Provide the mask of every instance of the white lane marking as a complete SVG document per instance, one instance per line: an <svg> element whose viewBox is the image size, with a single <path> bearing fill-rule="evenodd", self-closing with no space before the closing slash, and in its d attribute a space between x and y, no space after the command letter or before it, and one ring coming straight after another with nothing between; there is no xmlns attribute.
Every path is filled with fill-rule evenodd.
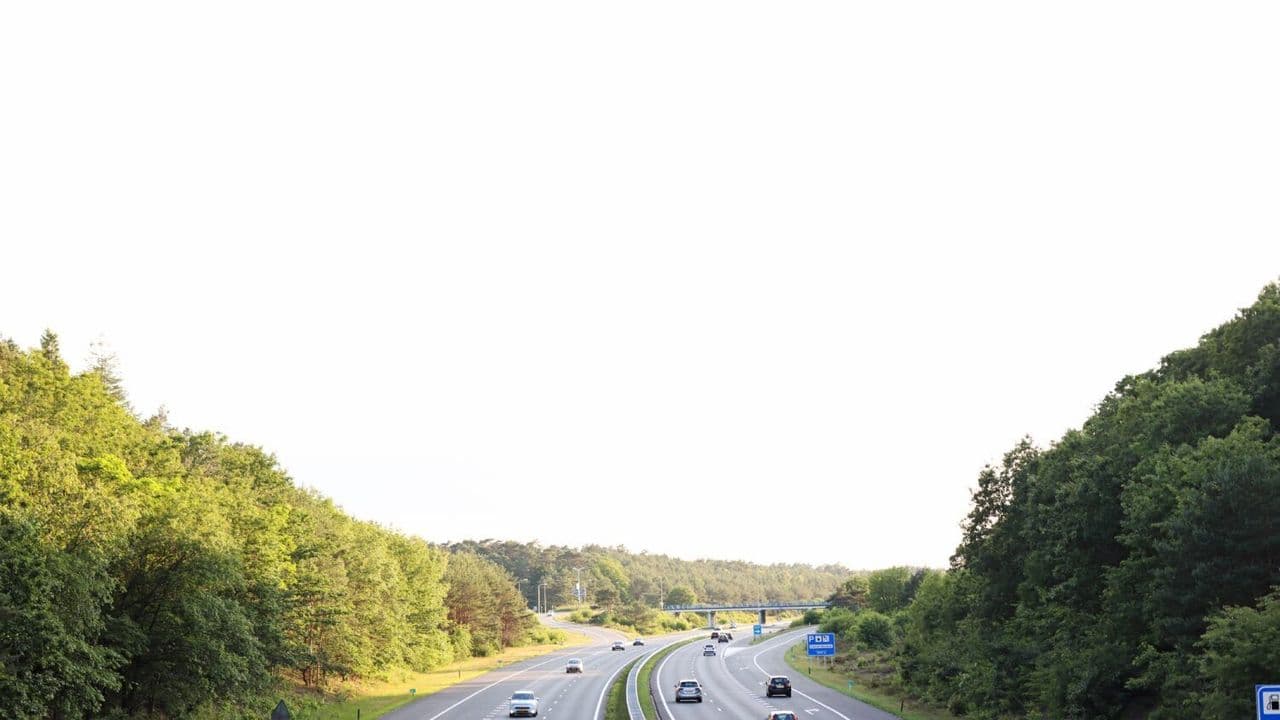
<svg viewBox="0 0 1280 720"><path fill-rule="evenodd" d="M799 690L795 689L793 684L793 692L794 692L829 710L845 720L850 720L852 719L834 708ZM771 676L759 663L758 658L765 652L775 648L770 647L768 648L763 648L752 657L753 664L766 676ZM771 645L773 641L768 641L765 645ZM798 633L792 637L798 637ZM781 639L781 636L775 639Z"/></svg>
<svg viewBox="0 0 1280 720"><path fill-rule="evenodd" d="M673 651L666 656L655 671L658 677L659 698L664 708L667 712L667 717L672 718L674 717L667 702L663 688L662 672L666 664L678 651Z"/></svg>
<svg viewBox="0 0 1280 720"><path fill-rule="evenodd" d="M563 660L563 657L555 657L521 670L502 679L494 682L474 692L455 703L444 710L426 720L436 720L460 705L466 702L477 695L499 684L535 668L553 662Z"/></svg>
<svg viewBox="0 0 1280 720"><path fill-rule="evenodd" d="M592 716L593 720L601 718L601 711L604 699L609 690L614 679L626 665L625 661L607 679L601 692L593 715Z"/></svg>
<svg viewBox="0 0 1280 720"><path fill-rule="evenodd" d="M812 708L810 709L805 709L804 711L809 714L812 715L817 713L821 711L820 710L816 708Z"/></svg>

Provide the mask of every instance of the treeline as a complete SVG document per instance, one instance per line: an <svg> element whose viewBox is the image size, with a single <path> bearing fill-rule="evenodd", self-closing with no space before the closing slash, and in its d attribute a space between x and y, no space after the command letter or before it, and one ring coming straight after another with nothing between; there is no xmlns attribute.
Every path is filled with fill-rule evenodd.
<svg viewBox="0 0 1280 720"><path fill-rule="evenodd" d="M909 603L888 608L889 643L868 640L881 627L862 632L866 610L846 615L849 644L866 653L885 646L903 690L958 713L978 718L1201 718L1231 720L1253 716L1255 683L1275 682L1280 663L1280 436L1280 287L1273 284L1235 318L1204 336L1196 347L1169 354L1157 369L1121 380L1085 423L1045 450L1021 441L997 466L983 469L950 571L914 574ZM835 626L840 612L822 619Z"/></svg>
<svg viewBox="0 0 1280 720"><path fill-rule="evenodd" d="M39 350L23 351L10 341L0 341L0 700L5 718L263 718L282 682L322 686L333 679L382 676L394 669L428 670L451 660L543 638L510 573L477 556L449 551L346 515L328 500L293 484L270 455L214 434L170 429L162 416L140 421L129 411L108 359L86 372L72 375L59 355L56 336L46 333Z"/></svg>
<svg viewBox="0 0 1280 720"><path fill-rule="evenodd" d="M827 597L852 572L840 565L812 566L800 564L763 565L738 561L710 560L685 560L664 555L628 552L625 548L591 545L575 548L508 541L487 540L453 543L450 550L479 554L502 566L515 577L528 580L521 586L531 606L537 601L540 584L545 601L554 607L575 604L575 586L580 576L586 602L600 607L611 608L635 603L653 607L664 601L671 604L809 600Z"/></svg>

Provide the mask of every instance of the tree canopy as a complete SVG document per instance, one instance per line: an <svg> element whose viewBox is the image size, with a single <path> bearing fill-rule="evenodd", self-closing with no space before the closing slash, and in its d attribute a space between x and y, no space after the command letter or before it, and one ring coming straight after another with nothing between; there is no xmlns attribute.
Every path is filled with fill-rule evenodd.
<svg viewBox="0 0 1280 720"><path fill-rule="evenodd" d="M1122 379L1083 425L1044 450L1020 441L997 466L982 469L950 572L925 576L904 615L899 664L904 683L911 692L978 718L1241 718L1252 711L1252 688L1280 666L1273 639L1280 636L1276 589L1280 582L1280 373L1280 286L1270 285L1235 318L1203 336L1197 346L1169 354L1155 370Z"/></svg>
<svg viewBox="0 0 1280 720"><path fill-rule="evenodd" d="M332 678L382 676L397 668L424 670L469 655L528 641L533 622L509 572L476 555L451 555L447 550L347 515L325 498L295 485L269 453L215 434L169 428L162 416L141 420L132 415L108 358L98 358L86 373L72 374L60 357L57 336L47 331L38 350L27 351L0 339L0 692L8 718L76 718L177 717L261 718L275 705L273 691L282 680L321 686Z"/></svg>

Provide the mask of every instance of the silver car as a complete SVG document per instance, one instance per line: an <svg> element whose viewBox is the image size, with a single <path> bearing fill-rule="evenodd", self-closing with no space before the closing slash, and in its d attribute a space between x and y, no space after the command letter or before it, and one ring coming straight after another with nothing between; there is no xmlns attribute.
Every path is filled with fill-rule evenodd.
<svg viewBox="0 0 1280 720"><path fill-rule="evenodd" d="M693 679L682 679L675 687L675 701L678 703L686 700L701 703L703 698L701 688L699 682Z"/></svg>
<svg viewBox="0 0 1280 720"><path fill-rule="evenodd" d="M526 690L521 690L513 693L509 701L509 717L517 717L521 716L530 717L537 717L539 709L539 700L532 691Z"/></svg>
<svg viewBox="0 0 1280 720"><path fill-rule="evenodd" d="M566 665L566 673L583 673L583 661L577 658L573 658L568 661Z"/></svg>

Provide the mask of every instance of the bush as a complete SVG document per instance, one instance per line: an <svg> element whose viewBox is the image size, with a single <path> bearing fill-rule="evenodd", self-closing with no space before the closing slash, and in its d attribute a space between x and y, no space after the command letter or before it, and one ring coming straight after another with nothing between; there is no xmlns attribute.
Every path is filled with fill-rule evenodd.
<svg viewBox="0 0 1280 720"><path fill-rule="evenodd" d="M845 608L833 608L825 613L819 627L822 632L836 633L842 639L849 641L857 639L855 634L858 620L856 613Z"/></svg>
<svg viewBox="0 0 1280 720"><path fill-rule="evenodd" d="M822 623L823 613L823 609L814 608L805 611L801 619L792 623L793 626L800 625L810 625Z"/></svg>
<svg viewBox="0 0 1280 720"><path fill-rule="evenodd" d="M874 611L862 612L858 618L856 633L858 642L861 647L872 649L883 649L889 647L895 639L895 633L893 625L889 617Z"/></svg>
<svg viewBox="0 0 1280 720"><path fill-rule="evenodd" d="M527 638L529 644L562 644L566 641L567 637L563 631L551 628L541 627L537 627L529 631Z"/></svg>

